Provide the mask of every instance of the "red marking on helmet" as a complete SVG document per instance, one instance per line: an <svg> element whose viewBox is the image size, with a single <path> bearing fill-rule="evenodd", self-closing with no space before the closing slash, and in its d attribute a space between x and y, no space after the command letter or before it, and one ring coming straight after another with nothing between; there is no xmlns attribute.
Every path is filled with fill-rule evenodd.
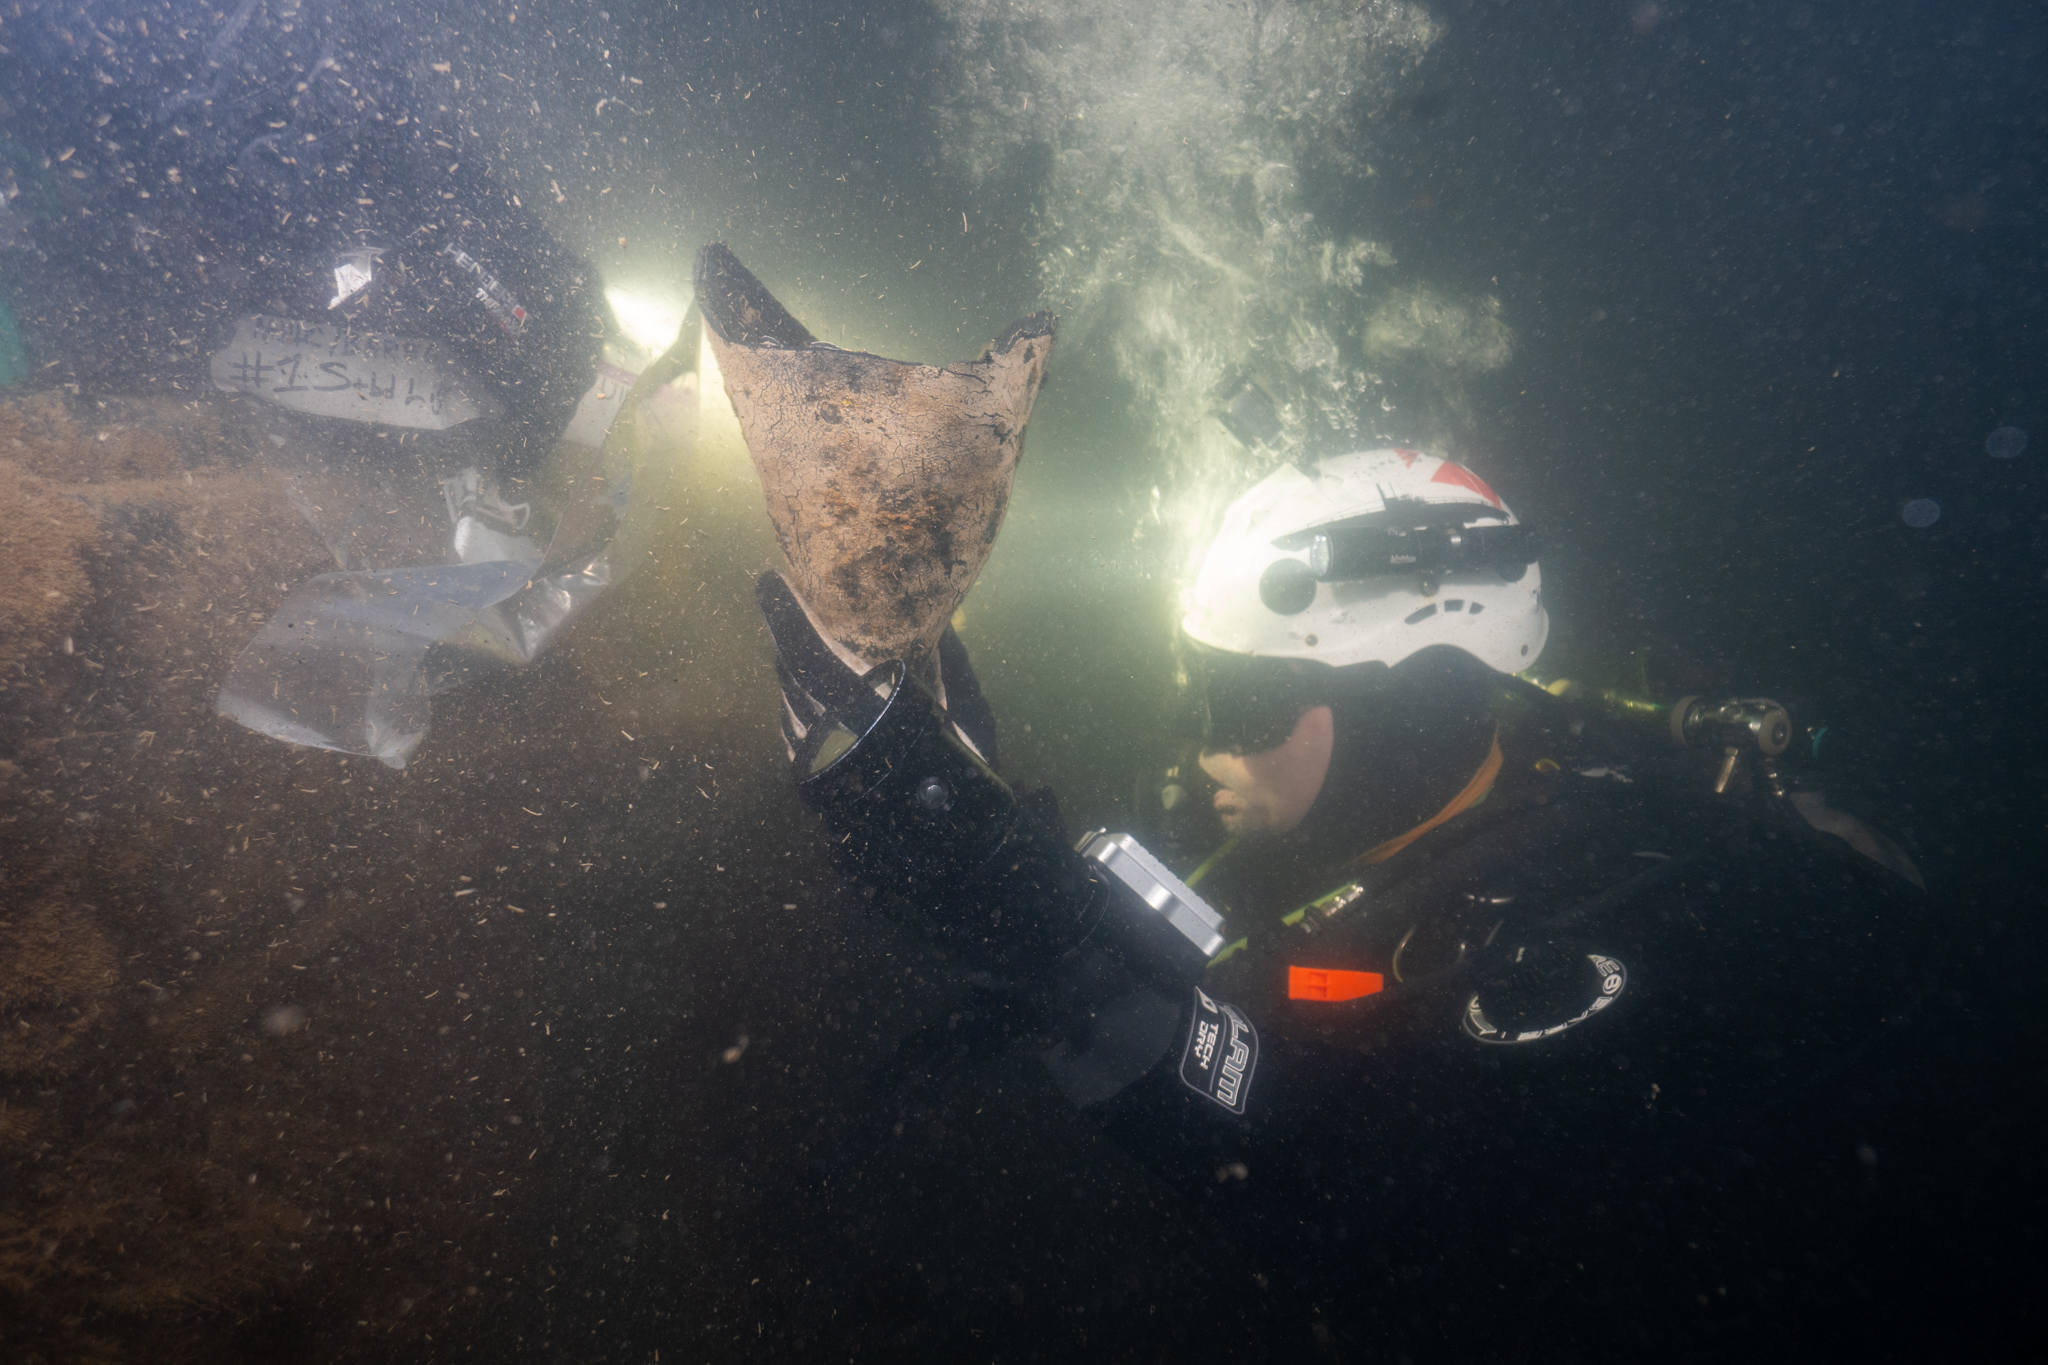
<svg viewBox="0 0 2048 1365"><path fill-rule="evenodd" d="M1503 502L1480 477L1464 467L1449 461L1444 461L1433 475L1430 482L1450 484L1467 488L1477 493L1494 507L1505 510Z"/></svg>
<svg viewBox="0 0 2048 1365"><path fill-rule="evenodd" d="M1421 458L1421 451L1405 448L1395 448L1394 452L1403 462L1405 467L1412 467L1416 460Z"/></svg>

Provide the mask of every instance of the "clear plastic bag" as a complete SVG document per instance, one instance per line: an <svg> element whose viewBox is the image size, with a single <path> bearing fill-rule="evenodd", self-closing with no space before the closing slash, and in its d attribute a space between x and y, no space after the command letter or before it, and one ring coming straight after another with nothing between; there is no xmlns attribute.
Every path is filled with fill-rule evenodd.
<svg viewBox="0 0 2048 1365"><path fill-rule="evenodd" d="M458 464L464 456L487 458L480 442L444 432L436 443L396 441L390 431L289 412L266 411L272 471L341 567L298 585L234 663L215 700L215 711L261 733L287 742L372 757L402 769L432 723L430 700L479 668L528 665L617 580L625 560L617 543L632 500L633 401L593 390L619 414L600 450L565 442L556 459L572 461L567 495L552 518L510 494L482 463ZM679 343L630 392L651 391L680 372L687 360ZM629 387L634 377L607 365L598 389Z"/></svg>
<svg viewBox="0 0 2048 1365"><path fill-rule="evenodd" d="M215 710L258 732L293 743L376 757L391 767L402 768L429 728L432 687L424 664L433 645L468 629L480 614L522 591L535 564L495 559L483 563L324 574L301 584L237 659L215 702Z"/></svg>

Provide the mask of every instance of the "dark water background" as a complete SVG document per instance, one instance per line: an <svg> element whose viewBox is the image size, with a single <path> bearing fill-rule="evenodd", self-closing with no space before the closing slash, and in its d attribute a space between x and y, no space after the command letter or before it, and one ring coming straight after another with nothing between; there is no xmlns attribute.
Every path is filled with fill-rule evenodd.
<svg viewBox="0 0 2048 1365"><path fill-rule="evenodd" d="M1972 1027L1938 1041L1946 1089L1877 1102L1916 1115L1882 1157L1870 1198L1897 1231L1887 1276L1845 1296L1862 1308L1825 1327L1842 1352L1885 1358L2012 1340L2039 1324L2042 909L2042 634L2048 590L2048 401L2041 384L2048 105L2039 89L2048 21L2026 7L1924 4L1533 5L1449 2L1431 6L1445 33L1374 130L1373 179L1305 171L1302 192L1326 227L1390 242L1414 276L1498 298L1519 345L1508 367L1473 380L1470 456L1548 536L1544 565L1559 669L1600 673L1644 650L1657 692L1750 688L1812 707L1841 737L1841 785L1909 845L1957 931L1955 960L1928 963ZM699 539L691 644L674 643L677 581L640 580L531 674L439 701L434 738L411 774L362 773L328 832L293 856L378 885L444 866L506 866L497 889L534 913L451 921L439 909L351 937L324 970L331 999L398 991L379 1047L339 1045L346 1083L302 1078L299 1094L380 1127L396 1152L445 1152L446 1185L394 1155L313 1276L197 1321L124 1329L206 1359L1173 1359L1380 1351L1248 1281L1202 1213L1153 1185L1017 1058L968 1067L897 1132L876 1132L866 1077L899 1035L954 1008L955 993L921 945L862 914L810 852L808 822L779 783L771 682L745 592L763 545ZM695 246L722 237L822 335L926 359L967 352L1039 301L1031 177L972 184L937 147L949 27L917 4L612 7L637 105L622 134L589 135L557 227L617 273L682 280ZM1156 602L1161 569L1126 529L1162 469L1107 356L1065 345L1036 415L1012 520L964 632L1000 717L1011 775L1055 784L1076 823L1116 823L1153 730L1166 631L1133 627L1131 606ZM692 734L650 778L634 747L564 746L600 666L625 658L662 670L679 706L707 690L751 698L759 724ZM1528 1357L1684 1356L1703 1309L1676 1262L1670 1303L1628 1307L1625 1339L1530 1340ZM463 1245L422 1253L378 1199L468 1208ZM506 820L522 780L555 802L537 838ZM413 1000L444 984L496 1007L457 1019ZM2010 423L2034 436L2019 460L1990 460L1984 437ZM612 213L599 190L656 185L656 208ZM340 782L338 759L294 757L303 787ZM1931 529L1901 524L1905 500L1942 503ZM1469 1305L1422 1301L1416 1319L1453 1317Z"/></svg>
<svg viewBox="0 0 2048 1365"><path fill-rule="evenodd" d="M1667 7L1647 19L1616 6L1434 6L1448 31L1378 134L1377 179L1304 184L1326 225L1392 241L1417 275L1499 295L1521 345L1511 366L1480 381L1475 454L1553 534L1547 561L1559 656L1591 666L1645 647L1662 692L1745 685L1819 706L1853 748L1846 775L1911 843L1961 932L1964 961L1927 964L1967 993L1979 1031L1955 1053L1952 1090L1922 1097L1924 1124L1883 1166L1902 1221L1894 1280L1867 1286L1866 1313L1832 1325L1842 1342L1884 1357L1911 1338L1985 1341L2023 1320L2022 1287L2039 1264L2038 1169L2024 1126L2040 1102L2038 875L2026 847L2041 821L2038 678L2048 512L2036 460L1991 461L1983 438L2005 423L2043 431L2041 235L2048 223L2040 21L2010 9L1900 5ZM806 1005L790 1022L757 1024L790 1071L702 1089L702 1048L681 1043L670 973L701 977L706 944L688 929L624 918L612 951L643 962L638 1022L666 1051L585 1082L586 1103L616 1126L611 1168L560 1221L586 1220L568 1279L597 1297L554 1310L541 1332L611 1358L673 1342L717 1353L1170 1359L1287 1350L1307 1340L1289 1307L1215 1270L1214 1228L1149 1184L1020 1064L989 1065L959 1079L945 1108L824 1187L791 1188L799 1168L858 1118L855 1076L879 1040L944 1005L915 945L828 912L779 943L743 929L729 990L757 1021ZM913 7L870 9L857 33L796 7L768 7L669 31L661 65L760 93L676 118L717 131L685 165L740 186L723 233L772 277L778 251L817 260L822 291L852 264L923 259L925 294L966 304L981 332L1034 305L1029 184L965 186L932 151L946 28ZM1110 821L1149 722L1145 673L1164 642L1129 635L1126 612L1143 559L1117 543L1116 517L1157 474L1103 457L1144 447L1107 367L1078 347L1065 350L1036 420L1015 518L974 608L1001 626L968 632L1004 726L1011 770L1058 784L1070 808ZM633 1194L681 1171L715 1172L719 1218L676 1232ZM1692 1298L1633 1320L1682 1356ZM1940 499L1944 519L1926 532L1900 524L1904 500ZM1084 536L1107 546L1059 576L1042 567ZM1606 1354L1597 1340L1530 1342L1531 1355ZM962 210L987 233L953 230Z"/></svg>

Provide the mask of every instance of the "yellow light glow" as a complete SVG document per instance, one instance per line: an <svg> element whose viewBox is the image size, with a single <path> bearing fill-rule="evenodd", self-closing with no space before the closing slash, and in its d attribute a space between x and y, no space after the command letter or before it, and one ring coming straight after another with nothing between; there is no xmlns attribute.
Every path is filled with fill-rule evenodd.
<svg viewBox="0 0 2048 1365"><path fill-rule="evenodd" d="M657 356L667 351L675 339L688 306L688 300L672 300L614 287L606 289L606 298L627 338L649 356Z"/></svg>
<svg viewBox="0 0 2048 1365"><path fill-rule="evenodd" d="M744 450L737 416L729 399L707 328L700 334L699 367L699 388L700 422L707 438L739 445Z"/></svg>

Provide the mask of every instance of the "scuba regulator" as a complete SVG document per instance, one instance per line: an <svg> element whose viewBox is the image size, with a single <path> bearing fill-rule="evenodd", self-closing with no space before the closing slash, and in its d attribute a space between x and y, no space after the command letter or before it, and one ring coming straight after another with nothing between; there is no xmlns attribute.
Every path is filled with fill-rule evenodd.
<svg viewBox="0 0 2048 1365"><path fill-rule="evenodd" d="M1717 796L1725 793L1744 754L1754 749L1772 794L1781 797L1786 793L1774 762L1786 750L1792 737L1792 723L1786 708L1768 698L1735 698L1712 702L1697 696L1686 696L1673 705L1669 714L1669 733L1679 747L1721 746L1722 760L1711 788Z"/></svg>

